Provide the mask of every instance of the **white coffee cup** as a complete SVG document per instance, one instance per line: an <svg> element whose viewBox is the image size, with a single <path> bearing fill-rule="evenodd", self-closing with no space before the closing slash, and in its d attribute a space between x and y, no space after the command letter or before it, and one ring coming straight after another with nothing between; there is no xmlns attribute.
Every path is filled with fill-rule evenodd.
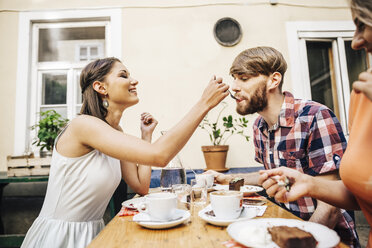
<svg viewBox="0 0 372 248"><path fill-rule="evenodd" d="M229 219L235 219L239 217L242 211L243 193L238 191L216 191L210 193L210 200L212 208L214 213L217 218L226 220Z"/></svg>
<svg viewBox="0 0 372 248"><path fill-rule="evenodd" d="M212 174L199 174L195 175L195 178L199 185L205 186L202 184L206 184L208 188L211 188L213 186L214 180L214 175Z"/></svg>
<svg viewBox="0 0 372 248"><path fill-rule="evenodd" d="M168 221L172 220L173 216L174 216L177 209L177 195L173 193L166 192L163 192L159 193L155 193L149 194L145 196L145 201L138 210L142 212L149 214L151 218L158 220L167 221ZM142 209L145 208L145 210Z"/></svg>

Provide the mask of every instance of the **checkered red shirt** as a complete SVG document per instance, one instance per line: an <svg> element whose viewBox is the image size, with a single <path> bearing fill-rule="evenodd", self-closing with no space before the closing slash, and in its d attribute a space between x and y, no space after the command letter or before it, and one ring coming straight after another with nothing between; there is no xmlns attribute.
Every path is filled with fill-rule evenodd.
<svg viewBox="0 0 372 248"><path fill-rule="evenodd" d="M284 166L295 169L307 174L314 176L335 170L339 168L340 161L347 144L340 124L336 117L330 109L323 105L312 101L294 99L293 95L288 92L284 92L285 98L279 116L277 124L269 130L266 122L262 117L258 117L253 125L253 129L256 161L262 163L266 169L276 168L280 166ZM304 220L309 220L316 207L316 200L309 197L304 197L295 202L291 202L284 205L287 209ZM354 224L349 214L345 211L341 210L344 217L336 227L340 231L343 236L355 237Z"/></svg>

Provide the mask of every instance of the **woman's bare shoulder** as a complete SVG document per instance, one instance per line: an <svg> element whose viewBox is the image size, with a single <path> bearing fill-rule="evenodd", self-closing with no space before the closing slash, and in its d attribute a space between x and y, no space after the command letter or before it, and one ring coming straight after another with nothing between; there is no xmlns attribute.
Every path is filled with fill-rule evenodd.
<svg viewBox="0 0 372 248"><path fill-rule="evenodd" d="M99 126L102 125L107 125L107 123L100 119L96 117L88 115L79 115L72 120L71 119L69 126L70 126L75 129L76 128L78 129L82 128L93 127L97 125Z"/></svg>

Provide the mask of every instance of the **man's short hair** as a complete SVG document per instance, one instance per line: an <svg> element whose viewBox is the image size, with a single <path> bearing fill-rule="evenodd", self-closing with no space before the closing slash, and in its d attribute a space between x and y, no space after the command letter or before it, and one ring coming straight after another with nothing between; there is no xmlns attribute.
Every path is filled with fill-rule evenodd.
<svg viewBox="0 0 372 248"><path fill-rule="evenodd" d="M287 69L287 64L283 56L280 52L275 49L271 47L256 47L254 48L246 49L237 56L234 61L230 69L230 75L246 75L255 77L260 75L264 75L268 76L275 72L279 72L282 76L282 80L279 86L279 90L281 91L284 75Z"/></svg>

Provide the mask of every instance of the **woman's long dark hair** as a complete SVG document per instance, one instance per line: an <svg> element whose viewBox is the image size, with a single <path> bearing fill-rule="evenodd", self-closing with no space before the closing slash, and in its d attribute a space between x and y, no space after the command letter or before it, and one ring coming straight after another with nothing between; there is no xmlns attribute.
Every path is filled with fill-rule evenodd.
<svg viewBox="0 0 372 248"><path fill-rule="evenodd" d="M82 92L82 96L83 100L82 107L80 113L81 114L89 115L94 116L106 122L105 118L107 114L107 110L102 103L103 101L98 92L93 89L93 82L98 81L103 82L108 74L109 74L115 62L121 62L120 60L114 57L108 57L110 58L98 59L88 64L82 71L80 77L80 85Z"/></svg>

